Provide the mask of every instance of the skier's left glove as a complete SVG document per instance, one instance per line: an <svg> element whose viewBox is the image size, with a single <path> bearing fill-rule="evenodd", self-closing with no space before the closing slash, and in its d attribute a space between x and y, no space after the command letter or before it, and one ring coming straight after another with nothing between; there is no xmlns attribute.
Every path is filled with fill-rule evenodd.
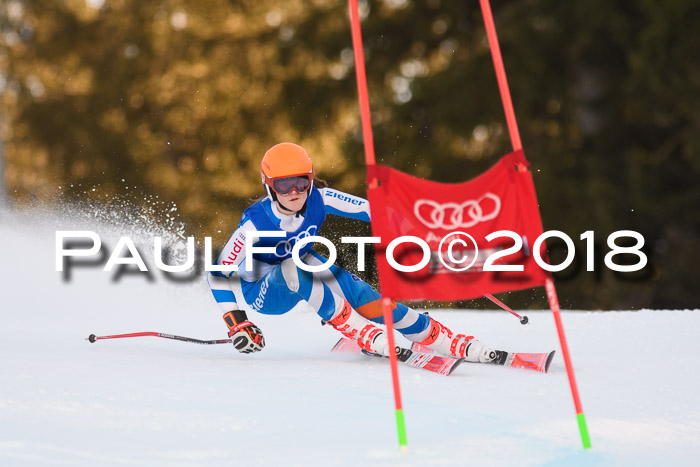
<svg viewBox="0 0 700 467"><path fill-rule="evenodd" d="M249 321L244 321L237 324L229 330L228 336L232 339L232 343L237 350L242 353L250 353L259 351L263 349L265 345L264 337L261 330L254 324Z"/></svg>

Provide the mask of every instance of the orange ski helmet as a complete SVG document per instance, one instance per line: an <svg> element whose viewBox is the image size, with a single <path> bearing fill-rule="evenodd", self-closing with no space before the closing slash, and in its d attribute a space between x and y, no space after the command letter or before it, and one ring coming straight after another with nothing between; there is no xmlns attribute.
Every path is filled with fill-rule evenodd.
<svg viewBox="0 0 700 467"><path fill-rule="evenodd" d="M261 178L269 197L275 201L277 193L285 194L295 189L297 192L306 191L310 194L313 186L314 171L312 161L303 147L293 143L284 142L271 147L265 154L261 162Z"/></svg>

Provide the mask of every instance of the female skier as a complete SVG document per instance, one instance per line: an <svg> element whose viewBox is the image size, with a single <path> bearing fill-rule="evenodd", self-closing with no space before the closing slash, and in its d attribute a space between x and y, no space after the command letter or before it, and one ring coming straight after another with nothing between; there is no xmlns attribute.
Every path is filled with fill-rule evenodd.
<svg viewBox="0 0 700 467"><path fill-rule="evenodd" d="M297 240L316 235L328 213L370 222L369 204L367 200L325 187L322 182L315 180L311 159L301 146L291 143L279 143L266 152L261 163L262 182L267 195L246 209L236 230L218 257L217 264L238 267L236 272L209 272L208 282L216 301L220 306L235 348L244 354L259 351L266 345L261 330L247 318L246 309L265 314L282 314L288 312L300 301L304 300L329 324L363 348L376 353L388 355L388 339L381 325L384 321L380 296L372 287L354 275L335 265L320 273L313 273L297 268L292 259L292 249ZM494 361L498 354L471 336L453 333L439 322L402 304L393 303L393 326L409 340L429 347L441 354L464 358L468 361L485 363ZM252 231L278 231L283 237L259 237L253 247L274 247L274 253L254 253L251 258L245 259L246 235ZM318 265L326 262L308 243L300 251L300 257L307 265Z"/></svg>

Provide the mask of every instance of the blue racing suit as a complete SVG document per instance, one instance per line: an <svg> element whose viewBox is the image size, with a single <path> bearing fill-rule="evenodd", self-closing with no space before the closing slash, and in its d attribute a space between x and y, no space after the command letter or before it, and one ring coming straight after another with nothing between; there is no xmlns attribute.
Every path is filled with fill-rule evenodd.
<svg viewBox="0 0 700 467"><path fill-rule="evenodd" d="M290 291L282 266L283 261L291 258L294 245L303 238L317 235L327 215L332 214L367 222L371 220L368 200L332 189L313 187L308 195L305 212L288 215L278 211L277 204L267 197L255 203L246 209L237 228L218 257L216 265L237 266L238 270L234 272L210 272L207 277L214 298L224 313L240 310L257 312L265 314L282 314L288 312L301 301L305 301L325 320L329 320L342 306L344 298L354 308L374 322L383 323L383 316L376 310L381 310L379 293L357 276L335 265L324 271L311 273L295 267L299 290ZM415 342L428 332L430 321L426 315L420 314L402 304L396 304L393 310L394 328ZM284 237L260 237L251 246L274 248L274 253L254 253L251 258L246 258L246 236L253 231L271 231L284 232ZM300 249L299 256L304 263L314 266L325 263L326 259L312 249L312 243L308 243Z"/></svg>

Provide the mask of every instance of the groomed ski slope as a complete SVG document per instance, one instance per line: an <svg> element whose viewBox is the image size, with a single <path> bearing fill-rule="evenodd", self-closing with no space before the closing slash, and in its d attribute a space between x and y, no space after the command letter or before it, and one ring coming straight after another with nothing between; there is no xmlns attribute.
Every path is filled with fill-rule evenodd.
<svg viewBox="0 0 700 467"><path fill-rule="evenodd" d="M250 316L264 331L268 347L258 355L240 355L228 345L203 346L150 337L87 343L89 333L101 335L141 331L157 331L203 339L225 338L225 326L204 281L174 285L154 270L152 283L142 275L125 275L117 282L99 268L74 269L70 283L55 271L55 230L95 230L105 239L134 234L133 227L90 223L88 217L34 211L22 215L0 211L1 268L0 321L0 466L47 465L104 466L285 465L314 466L344 465L597 466L697 465L700 454L700 375L700 311L566 312L562 313L594 449L582 450L570 390L550 311L528 312L531 324L524 326L504 311L436 310L433 315L455 330L470 333L498 348L521 351L559 350L548 374L464 363L450 378L401 366L400 373L410 453L403 456L398 450L388 362L363 356L329 353L339 334L321 325L318 316L300 309L280 317ZM148 237L148 228L136 233Z"/></svg>

